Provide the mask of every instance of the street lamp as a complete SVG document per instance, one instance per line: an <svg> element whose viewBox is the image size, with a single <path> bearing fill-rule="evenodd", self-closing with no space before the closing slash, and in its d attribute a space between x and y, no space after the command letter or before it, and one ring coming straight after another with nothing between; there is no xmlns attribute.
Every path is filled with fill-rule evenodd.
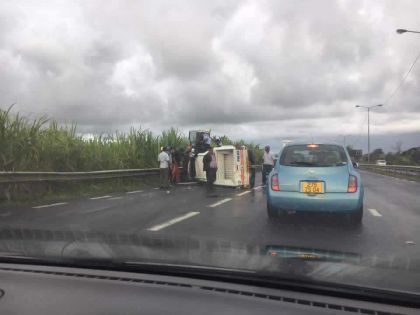
<svg viewBox="0 0 420 315"><path fill-rule="evenodd" d="M365 106L357 105L354 107L359 108L363 108L367 109L368 117L368 164L370 161L370 109L373 108L377 107L381 107L384 105L382 104L377 104L379 105Z"/></svg>
<svg viewBox="0 0 420 315"><path fill-rule="evenodd" d="M351 135L349 134L341 134L340 136L344 137L343 138L343 146L346 147L346 137Z"/></svg>
<svg viewBox="0 0 420 315"><path fill-rule="evenodd" d="M413 33L420 33L420 31L415 31L403 29L398 29L395 31L399 34L408 33L406 32Z"/></svg>

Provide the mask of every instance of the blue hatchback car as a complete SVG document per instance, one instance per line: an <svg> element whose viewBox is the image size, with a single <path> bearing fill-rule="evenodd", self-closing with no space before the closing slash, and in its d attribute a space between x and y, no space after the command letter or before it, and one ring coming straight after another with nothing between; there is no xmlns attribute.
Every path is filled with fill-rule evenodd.
<svg viewBox="0 0 420 315"><path fill-rule="evenodd" d="M361 223L363 215L363 203L364 191L360 175L355 169L347 151L343 146L336 144L311 144L290 144L285 146L280 153L280 157L271 173L269 174L267 182L267 209L269 218L277 217L282 214L303 212L312 213L329 213L346 214L355 223Z"/></svg>

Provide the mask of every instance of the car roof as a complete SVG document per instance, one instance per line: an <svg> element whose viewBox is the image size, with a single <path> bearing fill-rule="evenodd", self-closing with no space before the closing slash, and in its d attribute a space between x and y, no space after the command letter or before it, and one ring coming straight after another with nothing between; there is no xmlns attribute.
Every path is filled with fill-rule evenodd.
<svg viewBox="0 0 420 315"><path fill-rule="evenodd" d="M292 142L294 143L289 143L284 146L285 147L296 145L306 145L311 144L328 145L334 145L338 146L343 147L343 145L339 143L331 142Z"/></svg>

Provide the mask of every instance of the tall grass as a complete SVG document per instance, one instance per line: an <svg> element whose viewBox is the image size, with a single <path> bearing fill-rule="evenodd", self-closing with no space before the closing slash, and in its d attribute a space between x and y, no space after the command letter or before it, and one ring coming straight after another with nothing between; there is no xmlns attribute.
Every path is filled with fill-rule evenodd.
<svg viewBox="0 0 420 315"><path fill-rule="evenodd" d="M169 146L177 148L184 148L188 142L187 137L174 127L164 131L159 135L154 135L152 131L132 128L127 132L118 132L111 134L94 135L90 140L77 133L76 125L62 126L55 121L44 117L37 118L32 120L19 114L15 114L8 110L0 110L0 170L5 171L88 171L114 169L145 168L158 166L156 160L160 146ZM243 141L237 143L246 145L256 152L257 161L261 151L257 145L252 144L248 145ZM227 137L223 143L232 143Z"/></svg>

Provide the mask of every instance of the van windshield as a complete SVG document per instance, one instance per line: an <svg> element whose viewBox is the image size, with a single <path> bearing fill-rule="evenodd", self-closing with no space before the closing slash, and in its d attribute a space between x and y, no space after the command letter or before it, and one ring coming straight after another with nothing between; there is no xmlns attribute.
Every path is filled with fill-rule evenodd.
<svg viewBox="0 0 420 315"><path fill-rule="evenodd" d="M281 155L280 162L281 165L302 167L306 166L315 167L329 167L346 165L348 161L344 149L337 145L324 145L320 144L318 145L293 145L285 147Z"/></svg>

